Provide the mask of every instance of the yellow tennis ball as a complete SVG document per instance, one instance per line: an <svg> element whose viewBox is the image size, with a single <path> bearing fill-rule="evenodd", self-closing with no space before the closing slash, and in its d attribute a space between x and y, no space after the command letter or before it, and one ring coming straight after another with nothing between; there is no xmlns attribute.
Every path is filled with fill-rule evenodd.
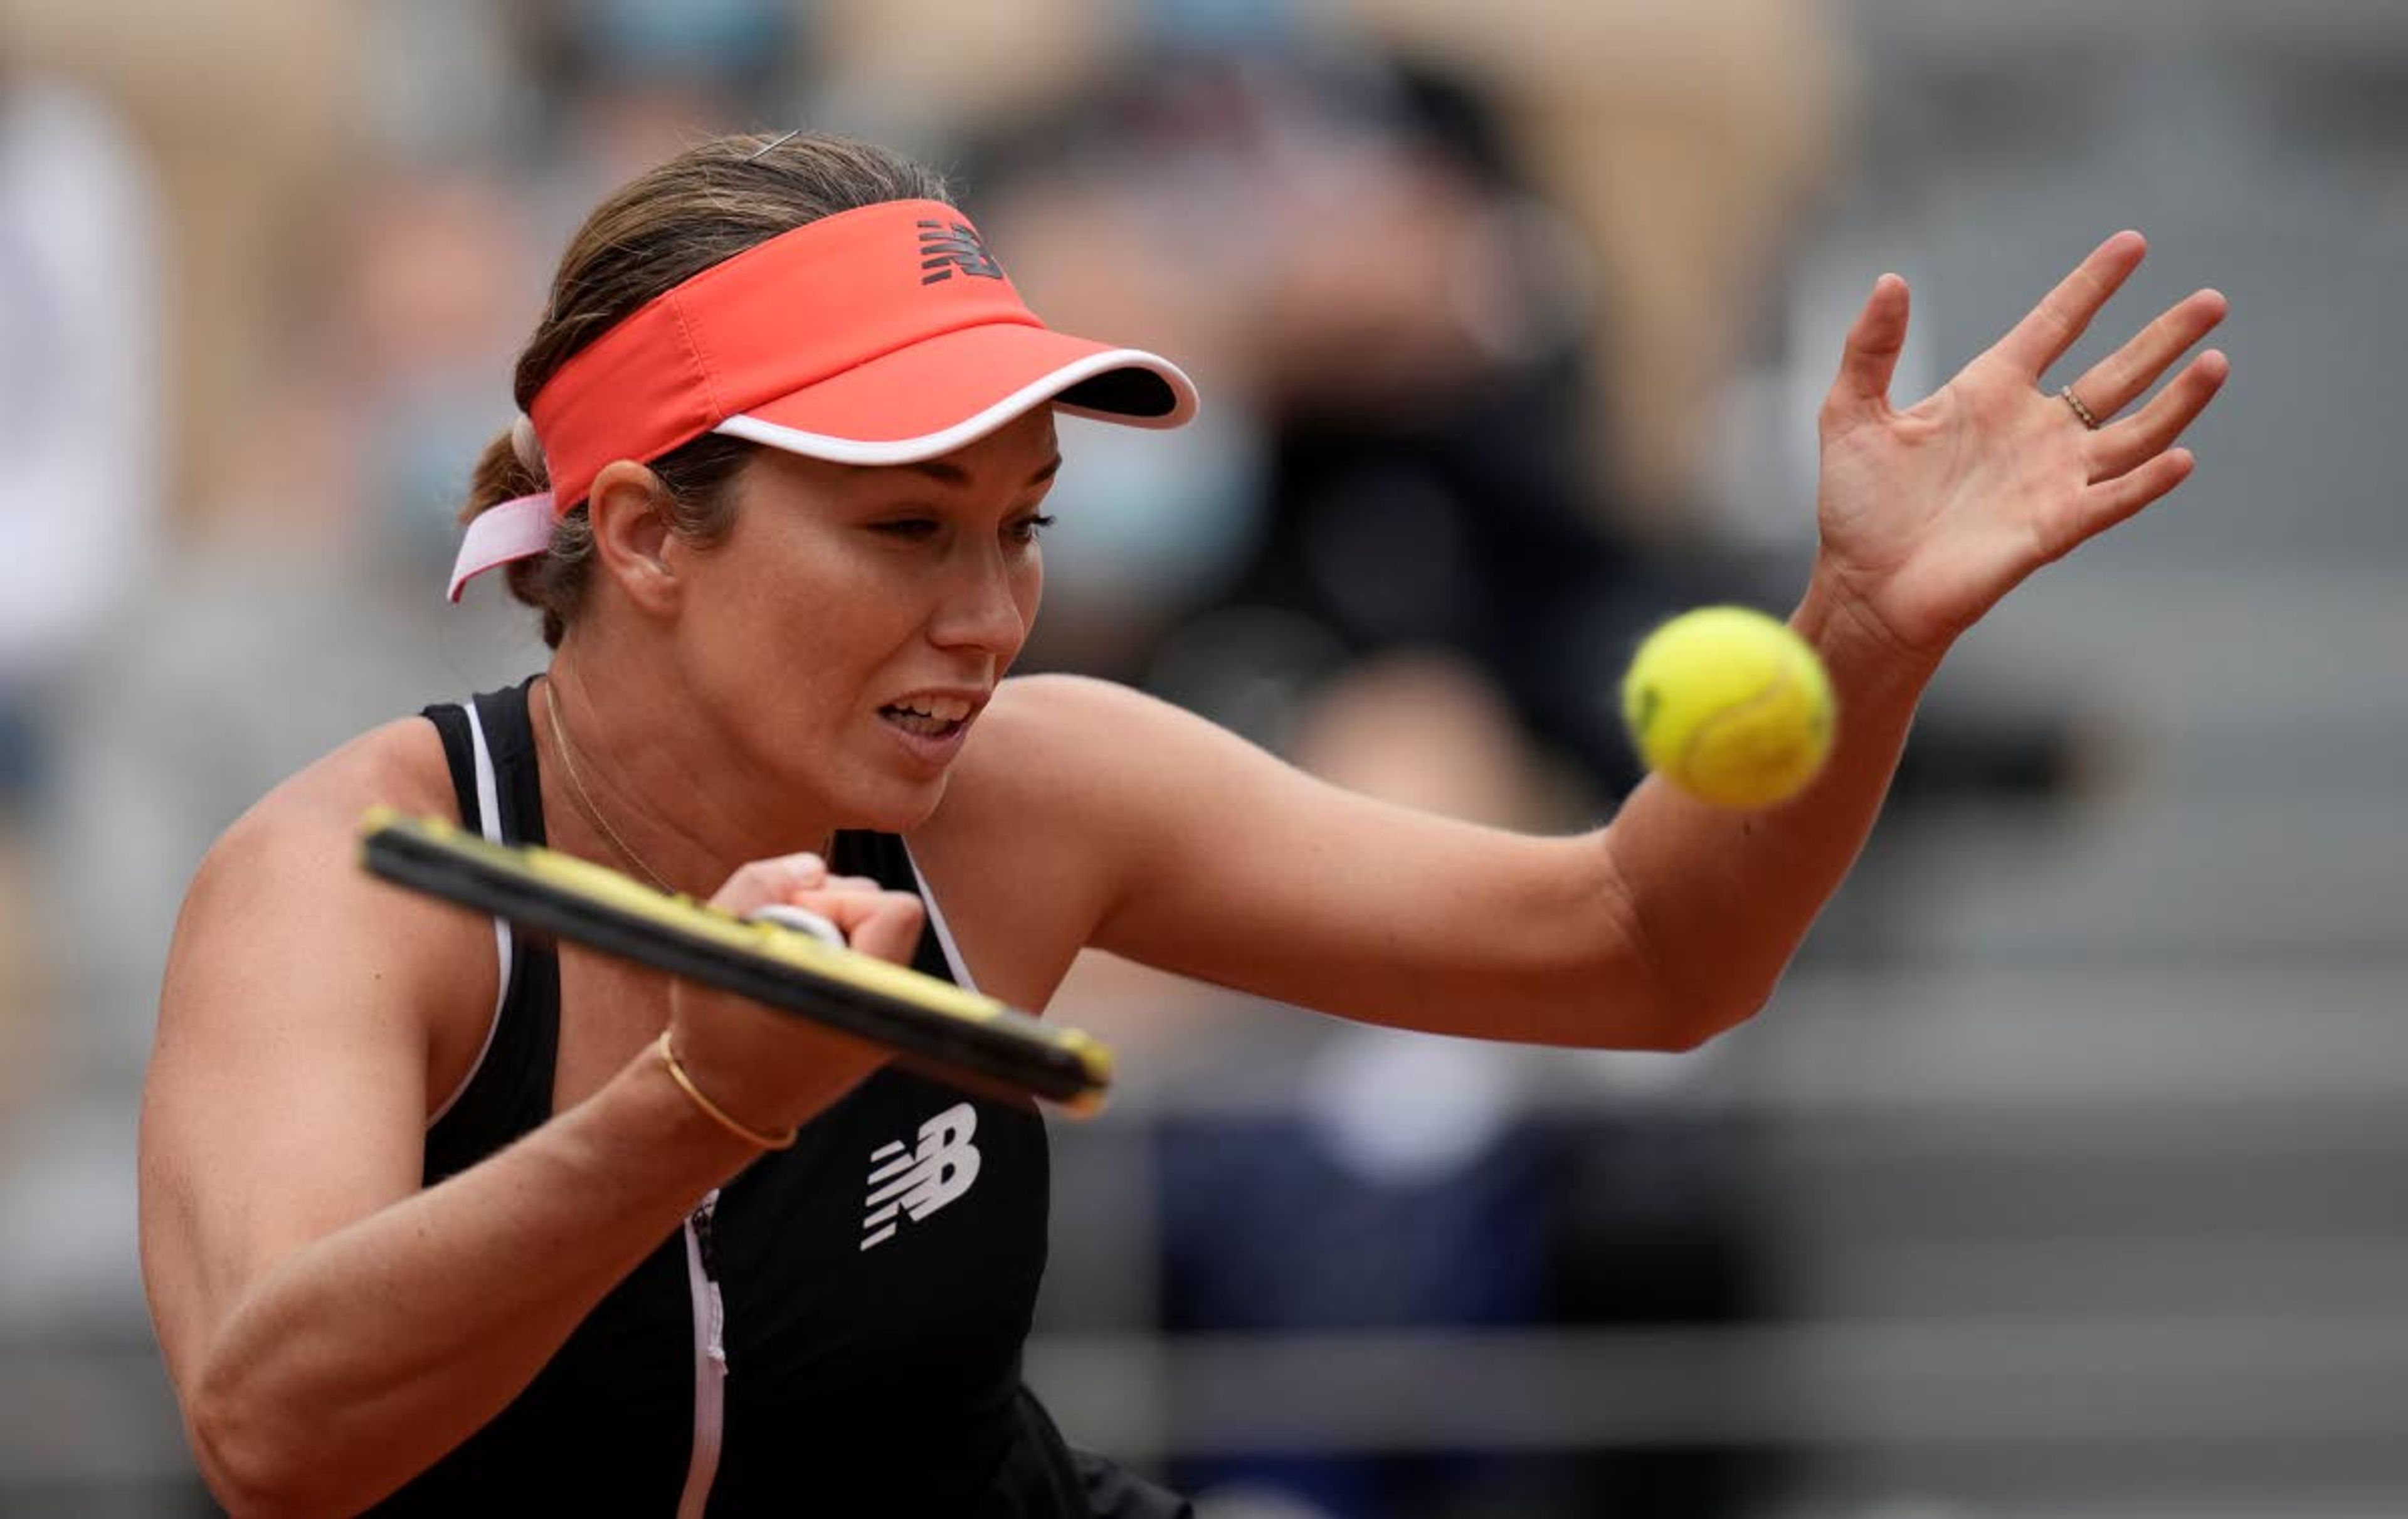
<svg viewBox="0 0 2408 1519"><path fill-rule="evenodd" d="M1625 676L1622 694L1625 721L1646 765L1683 790L1710 803L1731 808L1764 808L1793 797L1814 779L1829 755L1835 730L1834 699L1827 671L1813 648L1784 623L1759 611L1739 607L1711 607L1684 613L1645 638Z"/></svg>

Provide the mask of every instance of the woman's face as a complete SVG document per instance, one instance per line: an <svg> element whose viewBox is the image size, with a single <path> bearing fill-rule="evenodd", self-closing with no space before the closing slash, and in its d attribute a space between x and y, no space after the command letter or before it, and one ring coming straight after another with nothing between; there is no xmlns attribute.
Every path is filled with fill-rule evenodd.
<svg viewBox="0 0 2408 1519"><path fill-rule="evenodd" d="M687 553L689 589L678 623L680 673L725 725L732 759L777 795L814 808L838 825L902 830L921 823L941 799L947 774L995 688L1023 646L1040 601L1042 503L1059 461L1051 410L1042 407L985 438L925 465L875 467L839 466L764 448L738 474L733 532L721 543Z"/></svg>

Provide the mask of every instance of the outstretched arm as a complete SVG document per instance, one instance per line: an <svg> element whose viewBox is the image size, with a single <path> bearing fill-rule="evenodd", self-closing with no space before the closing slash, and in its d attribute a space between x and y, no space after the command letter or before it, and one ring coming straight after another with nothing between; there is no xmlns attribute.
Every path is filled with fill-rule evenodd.
<svg viewBox="0 0 2408 1519"><path fill-rule="evenodd" d="M1810 924L1856 857L1885 794L1920 693L1954 641L2028 576L2163 496L2190 475L2194 459L2173 442L2214 396L2229 368L2220 351L2202 352L2136 415L2113 421L2224 318L2225 298L2203 290L2174 305L2069 387L2081 408L2042 389L2042 380L2143 259L2144 239L2126 231L2101 244L2006 336L1934 394L1900 411L1887 393L1907 330L1910 294L1902 279L1882 277L1850 333L1838 377L1822 408L1818 560L1792 624L1822 652L1833 674L1841 714L1839 751L1825 779L1795 805L1756 816L1704 809L1653 780L1643 785L1605 839L1641 908L1644 928L1710 1032L1761 1004Z"/></svg>
<svg viewBox="0 0 2408 1519"><path fill-rule="evenodd" d="M2112 421L2223 318L2223 297L2202 291L2171 308L2072 386L2100 427L2039 383L2141 261L2145 244L2128 232L2107 240L2007 336L1933 395L1901 411L1886 394L1909 319L1905 281L1885 275L1855 324L1820 422L1824 453L1817 563L1792 623L1826 657L1841 705L1840 742L1824 778L1793 803L1757 814L1717 811L1650 780L1606 829L1576 839L1532 839L1420 816L1321 786L1199 721L1110 689L1051 682L1037 700L1064 709L1040 728L1089 736L1050 756L1073 776L1080 819L1109 842L1094 941L1126 955L1274 997L1405 1027L1556 1043L1685 1048L1756 1011L1860 850L1886 791L1921 692L1954 640L2031 572L2159 498L2187 476L2193 461L2172 442L2214 395L2229 367L2219 352L2203 352L2133 417Z"/></svg>

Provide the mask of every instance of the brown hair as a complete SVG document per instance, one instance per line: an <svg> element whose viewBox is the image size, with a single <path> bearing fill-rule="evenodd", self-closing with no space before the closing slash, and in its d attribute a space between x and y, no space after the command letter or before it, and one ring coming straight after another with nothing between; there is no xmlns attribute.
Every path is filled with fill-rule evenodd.
<svg viewBox="0 0 2408 1519"><path fill-rule="evenodd" d="M598 207L570 242L553 279L548 311L516 362L513 393L522 414L567 361L621 320L685 279L772 237L826 216L900 199L950 200L946 185L935 171L870 144L827 135L799 134L781 138L753 135L722 136L701 143L634 180ZM667 493L671 529L695 542L713 542L729 530L732 480L756 446L741 440L708 434L650 462ZM593 537L582 503L556 523L548 553L508 566L510 594L541 612L543 639L554 648L580 607L590 580ZM484 449L473 471L462 523L496 505L546 488L540 458L522 462L508 428Z"/></svg>

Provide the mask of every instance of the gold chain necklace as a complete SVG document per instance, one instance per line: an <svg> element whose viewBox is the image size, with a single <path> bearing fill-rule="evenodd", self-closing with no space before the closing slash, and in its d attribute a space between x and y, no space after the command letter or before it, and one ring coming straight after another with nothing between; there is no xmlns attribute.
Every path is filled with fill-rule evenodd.
<svg viewBox="0 0 2408 1519"><path fill-rule="evenodd" d="M552 681L545 681L543 696L551 730L581 814L647 881L664 893L677 895L676 889L642 859L610 826L593 801L580 775L572 748L567 740L552 695Z"/></svg>

